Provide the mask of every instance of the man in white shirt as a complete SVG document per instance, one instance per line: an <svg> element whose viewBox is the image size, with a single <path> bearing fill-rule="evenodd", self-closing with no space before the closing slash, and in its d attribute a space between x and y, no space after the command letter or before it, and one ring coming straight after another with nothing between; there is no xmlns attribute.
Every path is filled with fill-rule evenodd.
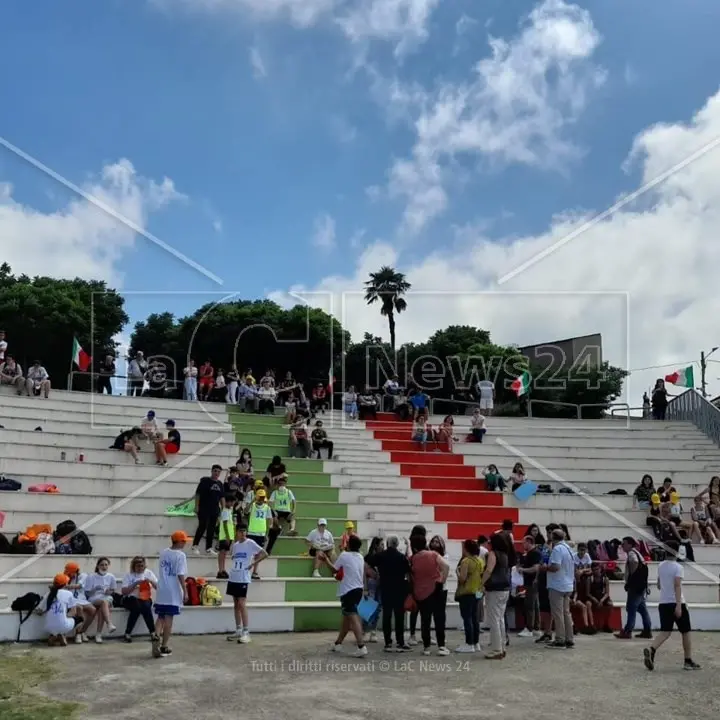
<svg viewBox="0 0 720 720"><path fill-rule="evenodd" d="M489 380L482 380L477 383L476 388L479 401L480 410L488 416L492 415L494 405L495 389L494 383Z"/></svg>
<svg viewBox="0 0 720 720"><path fill-rule="evenodd" d="M45 398L48 398L51 386L49 376L45 368L41 366L40 361L35 361L28 371L25 384L26 390L28 396L38 396L43 394Z"/></svg>
<svg viewBox="0 0 720 720"><path fill-rule="evenodd" d="M570 605L570 599L573 591L575 580L575 557L572 550L565 541L565 534L561 529L552 530L551 537L552 548L548 566L539 566L547 571L547 585L552 616L555 628L555 640L548 643L549 647L570 649L574 647L573 626Z"/></svg>
<svg viewBox="0 0 720 720"><path fill-rule="evenodd" d="M4 362L7 350L8 344L5 338L5 332L0 330L0 363Z"/></svg>
<svg viewBox="0 0 720 720"><path fill-rule="evenodd" d="M644 649L644 665L650 672L654 669L656 652L669 638L675 625L681 635L684 658L684 670L695 670L701 667L692 660L691 649L691 622L683 594L682 583L684 572L682 565L678 562L677 557L680 545L674 542L668 542L667 547L671 554L669 558L659 564L657 586L660 592L658 607L661 631L649 647Z"/></svg>
<svg viewBox="0 0 720 720"><path fill-rule="evenodd" d="M324 518L320 518L317 523L317 528L311 531L306 538L306 542L309 548L309 555L314 558L313 572L312 577L317 578L321 577L319 570L323 560L323 556L327 556L331 562L334 556L334 539L331 533L327 529L327 520Z"/></svg>

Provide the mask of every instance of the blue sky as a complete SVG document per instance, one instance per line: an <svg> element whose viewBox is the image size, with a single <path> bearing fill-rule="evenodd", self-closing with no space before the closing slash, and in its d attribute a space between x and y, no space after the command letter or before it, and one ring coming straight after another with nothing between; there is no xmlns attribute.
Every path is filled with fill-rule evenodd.
<svg viewBox="0 0 720 720"><path fill-rule="evenodd" d="M246 299L270 295L282 301L290 288L338 293L358 288L367 271L387 259L408 273L417 290L496 290L496 277L553 240L568 220L602 210L692 149L715 127L720 133L720 112L698 130L697 115L717 93L720 50L713 32L720 21L720 5L712 0L594 3L407 0L307 0L302 6L292 0L107 0L102 3L79 0L73 3L7 4L0 27L1 136L90 193L104 197L118 212L221 277L223 287L75 197L71 191L0 146L0 186L7 184L0 210L0 246L17 271L106 277L128 295L128 310L135 321L158 309L186 313L211 296L143 295L142 291L238 292ZM672 233L659 246L655 231L633 232L634 258L617 256L629 246L623 229L640 220L670 229L662 214L676 208L677 194L652 193L586 240L600 255L592 263L586 251L541 262L507 289L621 290L633 294L637 328L656 310L665 329L628 347L618 319L608 324L596 301L584 299L512 327L503 311L522 317L533 309L508 300L461 308L453 298L443 311L408 313L400 339L420 339L435 328L456 321L486 325L498 339L522 344L602 329L612 358L636 367L695 358L705 341L707 295L692 294L658 303L658 285L680 239ZM364 328L383 333L383 323L354 304L346 322L356 336ZM703 217L692 239L693 268L706 265L704 227L715 218ZM707 207L705 172L695 165L696 176L686 178L698 208ZM694 327L674 314L679 303L689 303ZM33 238L30 252L17 249L17 233ZM413 12L414 22L392 16L393 8ZM636 259L659 255L653 262L638 273ZM608 259L600 251L605 241L616 243ZM597 263L615 266L598 279ZM491 39L504 45L492 56ZM447 114L463 105L454 122ZM434 117L431 134L421 132Z"/></svg>

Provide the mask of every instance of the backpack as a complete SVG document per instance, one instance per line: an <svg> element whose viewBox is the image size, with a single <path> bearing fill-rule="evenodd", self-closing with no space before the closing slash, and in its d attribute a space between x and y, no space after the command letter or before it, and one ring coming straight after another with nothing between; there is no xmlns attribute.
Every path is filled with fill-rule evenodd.
<svg viewBox="0 0 720 720"><path fill-rule="evenodd" d="M620 540L614 539L609 541L605 541L603 544L604 547L609 560L614 561L618 561L618 552L617 550L620 544Z"/></svg>
<svg viewBox="0 0 720 720"><path fill-rule="evenodd" d="M4 534L0 533L0 554L10 554L12 551L12 547L10 542Z"/></svg>
<svg viewBox="0 0 720 720"><path fill-rule="evenodd" d="M54 539L57 541L61 539L71 535L76 531L77 527L74 521L70 520L66 520L59 523L56 527L54 534Z"/></svg>
<svg viewBox="0 0 720 720"><path fill-rule="evenodd" d="M83 554L87 555L92 553L92 546L87 535L84 531L80 530L70 537L70 543L73 554Z"/></svg>
<svg viewBox="0 0 720 720"><path fill-rule="evenodd" d="M636 548L646 562L651 559L651 552L645 540L638 540Z"/></svg>
<svg viewBox="0 0 720 720"><path fill-rule="evenodd" d="M0 491L18 491L22 488L22 484L18 481L10 478L5 477L4 475L0 474Z"/></svg>
<svg viewBox="0 0 720 720"><path fill-rule="evenodd" d="M19 613L19 622L16 642L20 642L21 629L22 625L29 619L42 600L42 598L38 593L29 592L13 600L10 609ZM23 618L23 612L27 613Z"/></svg>
<svg viewBox="0 0 720 720"><path fill-rule="evenodd" d="M539 484L537 487L536 493L548 494L552 494L554 492L553 491L552 487L548 484Z"/></svg>
<svg viewBox="0 0 720 720"><path fill-rule="evenodd" d="M35 541L35 554L39 555L50 554L55 554L55 544L53 537L50 533L40 533Z"/></svg>
<svg viewBox="0 0 720 720"><path fill-rule="evenodd" d="M202 587L200 594L200 604L204 606L218 606L222 605L223 597L221 592L216 586L208 584Z"/></svg>
<svg viewBox="0 0 720 720"><path fill-rule="evenodd" d="M189 606L198 606L201 604L200 591L200 587L194 577L186 577L186 590L188 598L186 604Z"/></svg>
<svg viewBox="0 0 720 720"><path fill-rule="evenodd" d="M64 555L73 554L72 546L69 542L65 543L58 541L55 544L55 554L62 554Z"/></svg>
<svg viewBox="0 0 720 720"><path fill-rule="evenodd" d="M609 491L607 494L610 495L618 495L625 496L628 494L626 490L621 488L620 488Z"/></svg>
<svg viewBox="0 0 720 720"><path fill-rule="evenodd" d="M599 541L595 540L591 540L587 542L588 552L589 555L593 561L599 561L598 551L598 547Z"/></svg>
<svg viewBox="0 0 720 720"><path fill-rule="evenodd" d="M35 554L35 541L21 540L21 534L17 533L12 539L10 552L14 554Z"/></svg>

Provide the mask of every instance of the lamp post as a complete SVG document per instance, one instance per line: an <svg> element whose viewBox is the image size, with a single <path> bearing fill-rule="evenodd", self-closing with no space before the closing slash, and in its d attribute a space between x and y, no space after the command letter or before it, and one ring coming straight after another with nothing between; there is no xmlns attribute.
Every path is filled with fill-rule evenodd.
<svg viewBox="0 0 720 720"><path fill-rule="evenodd" d="M704 398L708 397L707 396L706 388L707 384L706 379L707 362L708 358L720 348L720 346L715 346L706 354L703 350L701 353L701 358L700 362L701 372L701 392Z"/></svg>

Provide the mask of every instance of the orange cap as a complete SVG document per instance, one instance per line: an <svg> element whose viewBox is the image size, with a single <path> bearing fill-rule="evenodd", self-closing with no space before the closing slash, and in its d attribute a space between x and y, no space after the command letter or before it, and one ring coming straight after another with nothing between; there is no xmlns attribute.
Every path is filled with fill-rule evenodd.
<svg viewBox="0 0 720 720"><path fill-rule="evenodd" d="M66 587L69 583L69 579L66 574L60 573L55 576L53 580L54 586L59 587Z"/></svg>
<svg viewBox="0 0 720 720"><path fill-rule="evenodd" d="M64 573L69 576L79 573L81 567L77 563L73 562L69 562L65 564Z"/></svg>
<svg viewBox="0 0 720 720"><path fill-rule="evenodd" d="M171 537L172 543L187 543L191 539L185 531L179 530L172 533Z"/></svg>

